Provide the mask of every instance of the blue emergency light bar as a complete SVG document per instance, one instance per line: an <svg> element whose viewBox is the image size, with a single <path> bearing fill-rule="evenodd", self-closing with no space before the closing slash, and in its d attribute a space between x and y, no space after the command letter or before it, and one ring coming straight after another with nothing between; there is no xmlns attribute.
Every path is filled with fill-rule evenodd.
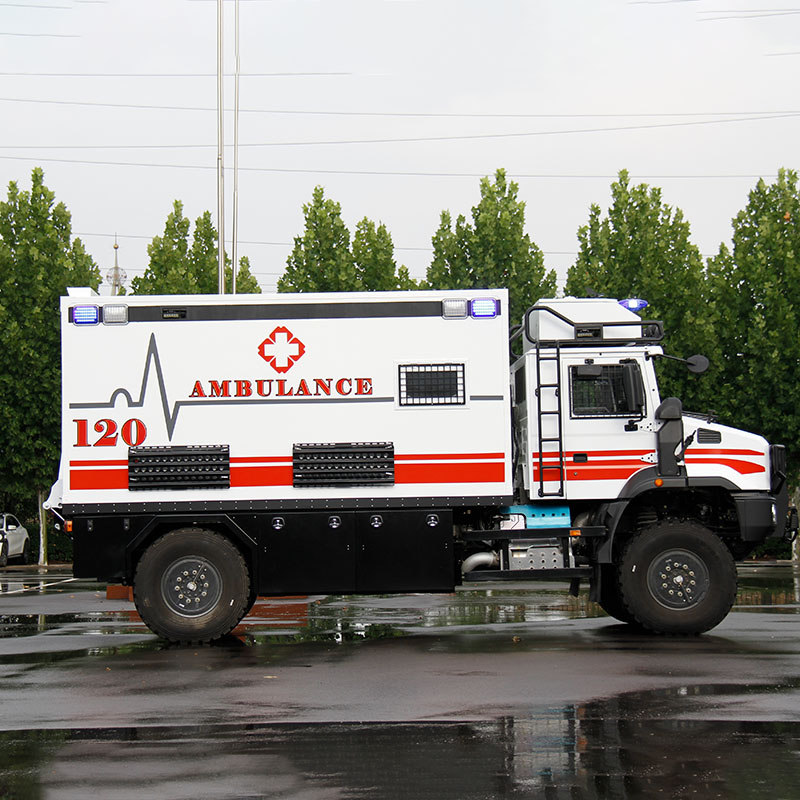
<svg viewBox="0 0 800 800"><path fill-rule="evenodd" d="M649 305L648 301L638 298L628 298L630 299L619 300L618 303L627 309L636 312L641 310Z"/></svg>
<svg viewBox="0 0 800 800"><path fill-rule="evenodd" d="M100 308L96 305L78 305L70 308L70 321L77 325L97 325L100 321Z"/></svg>
<svg viewBox="0 0 800 800"><path fill-rule="evenodd" d="M69 308L69 321L76 325L96 325L101 322L106 325L128 324L128 305L118 304L113 305L109 304L102 307L95 305L78 305Z"/></svg>
<svg viewBox="0 0 800 800"><path fill-rule="evenodd" d="M471 317L479 319L497 318L499 312L498 301L494 298L477 298L470 301L470 313Z"/></svg>

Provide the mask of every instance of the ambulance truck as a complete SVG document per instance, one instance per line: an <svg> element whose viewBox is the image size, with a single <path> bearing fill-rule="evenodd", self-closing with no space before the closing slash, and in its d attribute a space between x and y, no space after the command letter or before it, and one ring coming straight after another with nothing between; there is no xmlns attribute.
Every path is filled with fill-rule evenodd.
<svg viewBox="0 0 800 800"><path fill-rule="evenodd" d="M101 297L77 288L62 299L63 444L60 473L47 504L74 539L74 576L130 585L142 620L158 635L175 642L206 642L226 635L242 620L258 596L336 593L452 592L457 585L502 581L567 580L573 592L586 580L593 599L615 618L658 633L700 633L720 623L733 605L737 584L735 562L768 536L794 535L797 515L789 508L784 447L684 410L678 397L660 398L653 362L662 357L662 327L612 299L543 299L529 309L509 344L508 293L504 290L313 294ZM701 372L704 358L692 357L686 367Z"/></svg>

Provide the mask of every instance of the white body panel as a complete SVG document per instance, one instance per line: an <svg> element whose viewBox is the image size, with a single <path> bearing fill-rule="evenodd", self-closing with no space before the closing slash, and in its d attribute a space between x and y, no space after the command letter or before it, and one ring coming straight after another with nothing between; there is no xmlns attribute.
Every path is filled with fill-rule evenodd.
<svg viewBox="0 0 800 800"><path fill-rule="evenodd" d="M684 432L686 436L701 430L718 432L720 438L720 442L710 444L697 441L698 436L687 449L684 460L688 478L698 478L712 474L723 478L743 491L767 491L770 485L769 442L759 435L704 420L695 416L684 415Z"/></svg>
<svg viewBox="0 0 800 800"><path fill-rule="evenodd" d="M61 479L64 505L75 504L210 501L305 501L505 496L511 495L511 427L507 361L508 303L506 290L485 291L246 296L189 296L62 299L63 361L63 415ZM395 448L395 482L391 486L293 487L292 454L294 444L392 442ZM228 445L230 449L230 489L128 489L128 450L128 446ZM465 396L463 405L400 406L399 369L400 365L463 364ZM495 297L501 312L493 319L447 319L429 310L445 298ZM69 308L87 302L99 305L128 305L130 323L77 326L69 320ZM187 318L162 319L165 310L184 310ZM232 319L211 319L218 311Z"/></svg>

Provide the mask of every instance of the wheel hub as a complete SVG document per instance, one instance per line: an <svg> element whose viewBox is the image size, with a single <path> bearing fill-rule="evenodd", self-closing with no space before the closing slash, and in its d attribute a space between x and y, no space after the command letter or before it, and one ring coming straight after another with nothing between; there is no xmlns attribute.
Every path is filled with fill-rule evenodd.
<svg viewBox="0 0 800 800"><path fill-rule="evenodd" d="M218 604L222 591L222 582L218 571L211 563L202 558L189 556L173 562L163 574L161 589L163 600L172 611L184 617L197 617L209 612Z"/></svg>
<svg viewBox="0 0 800 800"><path fill-rule="evenodd" d="M709 588L709 572L702 558L687 550L676 549L663 552L651 562L647 577L648 589L655 600L664 607L679 610L693 607L703 599Z"/></svg>

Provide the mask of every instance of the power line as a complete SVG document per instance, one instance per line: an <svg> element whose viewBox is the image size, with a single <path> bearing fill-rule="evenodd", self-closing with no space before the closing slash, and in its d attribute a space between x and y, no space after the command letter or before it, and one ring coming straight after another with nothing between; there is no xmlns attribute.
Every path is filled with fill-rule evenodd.
<svg viewBox="0 0 800 800"><path fill-rule="evenodd" d="M771 115L711 120L664 123L655 123L643 125L625 125L605 127L535 131L453 135L439 136L385 137L365 139L302 141L267 142L243 144L239 147L259 148L325 146L377 144L390 144L489 140L574 135L594 133L624 132L646 130L679 128L781 119L789 119L800 116L800 111ZM189 148L206 147L210 145L157 145L161 149L177 147ZM132 147L136 149L150 149L152 145L112 146L113 147ZM19 150L26 146L14 146ZM98 145L97 150L105 147Z"/></svg>
<svg viewBox="0 0 800 800"><path fill-rule="evenodd" d="M740 19L744 20L796 15L800 14L800 10L774 10L765 12L747 11L740 12L738 11L725 15L726 12L711 11L701 12L708 15L713 14L724 14L720 16L707 16L699 20L700 22L729 20Z"/></svg>
<svg viewBox="0 0 800 800"><path fill-rule="evenodd" d="M120 234L85 232L74 232L73 236L115 237L123 239L153 240L154 236L149 236L133 234ZM240 244L259 246L265 246L288 247L294 246L294 242L282 242L251 240L240 240ZM413 251L428 252L432 250L432 246L419 247L417 246L394 246L394 250Z"/></svg>
<svg viewBox="0 0 800 800"><path fill-rule="evenodd" d="M381 170L362 170L260 167L239 167L243 171L273 173L405 177L481 178L487 176L486 172L403 171ZM137 162L122 162L76 159L65 159L44 157L0 155L0 160L34 161L44 163L60 163L84 165L111 166L205 170L216 169L213 165L165 164ZM747 180L763 178L775 178L777 173L683 174L661 174L631 173L632 178L653 180L694 179L704 180L731 179ZM523 173L513 172L513 179L563 180L568 179L601 180L615 180L618 174Z"/></svg>
<svg viewBox="0 0 800 800"><path fill-rule="evenodd" d="M111 78L115 79L122 78L207 78L216 77L216 73L77 73L55 72L0 72L0 76L11 77L38 77L57 78L61 77L70 78ZM349 72L275 72L273 73L242 73L242 77L292 77L349 76L353 74ZM230 74L225 77L232 77Z"/></svg>
<svg viewBox="0 0 800 800"><path fill-rule="evenodd" d="M244 108L239 113L275 114L280 115L300 115L408 118L457 119L467 118L486 119L576 119L629 118L701 117L715 116L719 117L770 118L777 116L791 116L800 114L799 109L779 110L733 111L632 112L572 113L510 113L468 112L424 112L334 111L318 109L270 109ZM51 99L0 97L0 102L9 102L149 110L208 112L217 112L216 107L120 103ZM232 108L225 111L232 112Z"/></svg>
<svg viewBox="0 0 800 800"><path fill-rule="evenodd" d="M9 32L0 31L0 36L16 36L21 37L44 38L79 38L78 34L45 33Z"/></svg>

